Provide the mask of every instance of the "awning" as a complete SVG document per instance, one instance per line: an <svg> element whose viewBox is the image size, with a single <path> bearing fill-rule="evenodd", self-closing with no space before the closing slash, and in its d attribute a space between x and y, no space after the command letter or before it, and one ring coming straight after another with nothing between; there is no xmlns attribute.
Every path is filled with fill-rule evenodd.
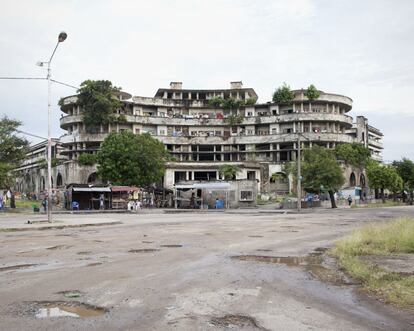
<svg viewBox="0 0 414 331"><path fill-rule="evenodd" d="M124 186L112 186L111 189L112 192L124 192L137 191L140 190L136 187Z"/></svg>
<svg viewBox="0 0 414 331"><path fill-rule="evenodd" d="M213 183L215 182L211 183L203 183L185 184L175 185L176 190L177 189L204 189L223 190L229 190L231 187L230 183L225 182L221 182Z"/></svg>
<svg viewBox="0 0 414 331"><path fill-rule="evenodd" d="M74 192L111 192L111 191L109 187L74 187L72 188Z"/></svg>

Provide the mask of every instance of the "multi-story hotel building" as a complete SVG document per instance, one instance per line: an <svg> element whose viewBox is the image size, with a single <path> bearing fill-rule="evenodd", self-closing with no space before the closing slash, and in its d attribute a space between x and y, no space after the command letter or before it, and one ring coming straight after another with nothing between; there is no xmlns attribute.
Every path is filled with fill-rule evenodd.
<svg viewBox="0 0 414 331"><path fill-rule="evenodd" d="M81 153L96 153L109 132L126 130L130 130L137 134L148 132L162 142L173 157L174 162L168 162L163 184L168 189L178 182L220 180L219 166L223 164L237 164L240 169L235 179L255 179L258 183L258 190L264 192L271 190L289 191L289 185L282 180L272 184L271 174L283 172L282 164L296 160L299 132L302 149L317 144L331 149L341 143L361 142L370 149L374 158L381 159L382 134L379 130L369 126L366 118L358 116L355 123L348 113L352 108L352 99L342 95L320 92L320 96L311 102L305 95L305 90L294 90L294 100L288 103L278 104L273 102L255 103L257 95L253 88L244 88L241 82L232 82L229 89L202 90L198 89L182 89L182 82L172 82L169 88L160 88L153 97L132 96L122 91L117 95L124 105L117 111L127 119L119 123L102 126L93 132L87 131L82 119L82 109L76 104L77 96L64 97L61 108L64 115L60 120L60 127L67 132L58 140L63 148L60 152L66 159L64 163L54 168L54 184L59 175L61 185L93 182L97 180L95 166L80 166L76 161ZM215 105L211 100L217 97L244 101L244 105L230 109ZM352 182L348 180L346 186L362 184L361 174L346 174L358 178Z"/></svg>

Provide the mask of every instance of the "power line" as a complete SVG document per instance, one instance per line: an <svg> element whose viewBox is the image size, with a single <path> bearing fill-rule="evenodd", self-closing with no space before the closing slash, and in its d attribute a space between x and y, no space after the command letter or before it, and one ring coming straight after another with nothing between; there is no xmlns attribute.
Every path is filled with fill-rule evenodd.
<svg viewBox="0 0 414 331"><path fill-rule="evenodd" d="M52 79L51 80L51 81L56 83L59 84L69 87L73 88L77 90L79 88L72 85L65 83Z"/></svg>
<svg viewBox="0 0 414 331"><path fill-rule="evenodd" d="M48 78L32 77L0 77L1 80L45 80Z"/></svg>
<svg viewBox="0 0 414 331"><path fill-rule="evenodd" d="M47 80L47 78L37 77L0 77L0 80ZM77 90L78 88L78 87L62 82L52 79L51 80L52 82L66 86Z"/></svg>

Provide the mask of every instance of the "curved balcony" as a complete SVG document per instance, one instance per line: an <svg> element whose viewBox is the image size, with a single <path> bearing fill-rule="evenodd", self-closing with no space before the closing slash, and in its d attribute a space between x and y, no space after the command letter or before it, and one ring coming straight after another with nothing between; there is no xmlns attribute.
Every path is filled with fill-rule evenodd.
<svg viewBox="0 0 414 331"><path fill-rule="evenodd" d="M183 136L179 137L165 136L154 136L165 144L178 144L187 145L196 144L204 145L202 144L220 145L243 144L261 144L272 143L295 142L297 141L297 134L294 133L290 134L259 135L257 135L222 137L224 136L209 136L203 137ZM352 143L354 138L343 133L301 133L302 141L325 142L335 142Z"/></svg>
<svg viewBox="0 0 414 331"><path fill-rule="evenodd" d="M368 144L371 146L379 149L383 149L383 143L379 141L372 139L368 139Z"/></svg>
<svg viewBox="0 0 414 331"><path fill-rule="evenodd" d="M252 135L232 136L228 137L220 136L206 136L202 137L186 136L153 136L165 144L181 144L185 145L198 144L202 145L207 144L227 145L232 144L259 144L272 143L295 142L297 141L297 133L293 133L289 134ZM343 133L301 133L301 141L326 142L336 142L353 143L353 138L352 137ZM61 142L64 144L87 142L100 142L104 140L108 134L104 133L89 134L85 133L75 133L73 134L65 135L60 138Z"/></svg>
<svg viewBox="0 0 414 331"><path fill-rule="evenodd" d="M349 109L351 109L353 104L353 100L349 97L337 94L323 93L321 93L319 97L315 100L311 102L316 103L320 102L329 103L335 103L340 104L345 106ZM295 98L292 100L295 102L304 102L308 103L309 102L308 98L304 95L305 91L305 90L301 91L295 91Z"/></svg>
<svg viewBox="0 0 414 331"><path fill-rule="evenodd" d="M346 115L317 113L293 113L295 114L290 114L275 116L267 116L245 117L240 125L247 125L270 124L296 122L332 122L341 123L349 127L352 127L352 117ZM177 118L149 116L127 115L126 119L128 123L156 125L195 126L229 126L229 123L225 119L205 118ZM68 115L60 118L60 125L62 128L73 123L82 122L82 115Z"/></svg>
<svg viewBox="0 0 414 331"><path fill-rule="evenodd" d="M75 132L77 133L67 134L60 137L60 142L63 144L67 144L85 142L100 142L104 140L107 136L109 134L105 133L99 133L93 134L83 133L79 133Z"/></svg>

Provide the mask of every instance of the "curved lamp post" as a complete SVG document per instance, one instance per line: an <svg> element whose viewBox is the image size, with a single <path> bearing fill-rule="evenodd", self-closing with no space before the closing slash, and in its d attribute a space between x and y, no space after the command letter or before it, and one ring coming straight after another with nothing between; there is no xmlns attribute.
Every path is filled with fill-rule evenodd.
<svg viewBox="0 0 414 331"><path fill-rule="evenodd" d="M48 216L48 222L52 222L52 183L51 162L52 158L51 151L52 144L51 135L51 62L60 42L66 41L67 36L67 32L61 32L58 36L58 41L49 60L50 61L38 62L37 65L42 66L47 65L47 70L48 92L48 132L47 155L47 175L48 179L47 183L48 187L48 198L47 200L48 204L47 208Z"/></svg>

